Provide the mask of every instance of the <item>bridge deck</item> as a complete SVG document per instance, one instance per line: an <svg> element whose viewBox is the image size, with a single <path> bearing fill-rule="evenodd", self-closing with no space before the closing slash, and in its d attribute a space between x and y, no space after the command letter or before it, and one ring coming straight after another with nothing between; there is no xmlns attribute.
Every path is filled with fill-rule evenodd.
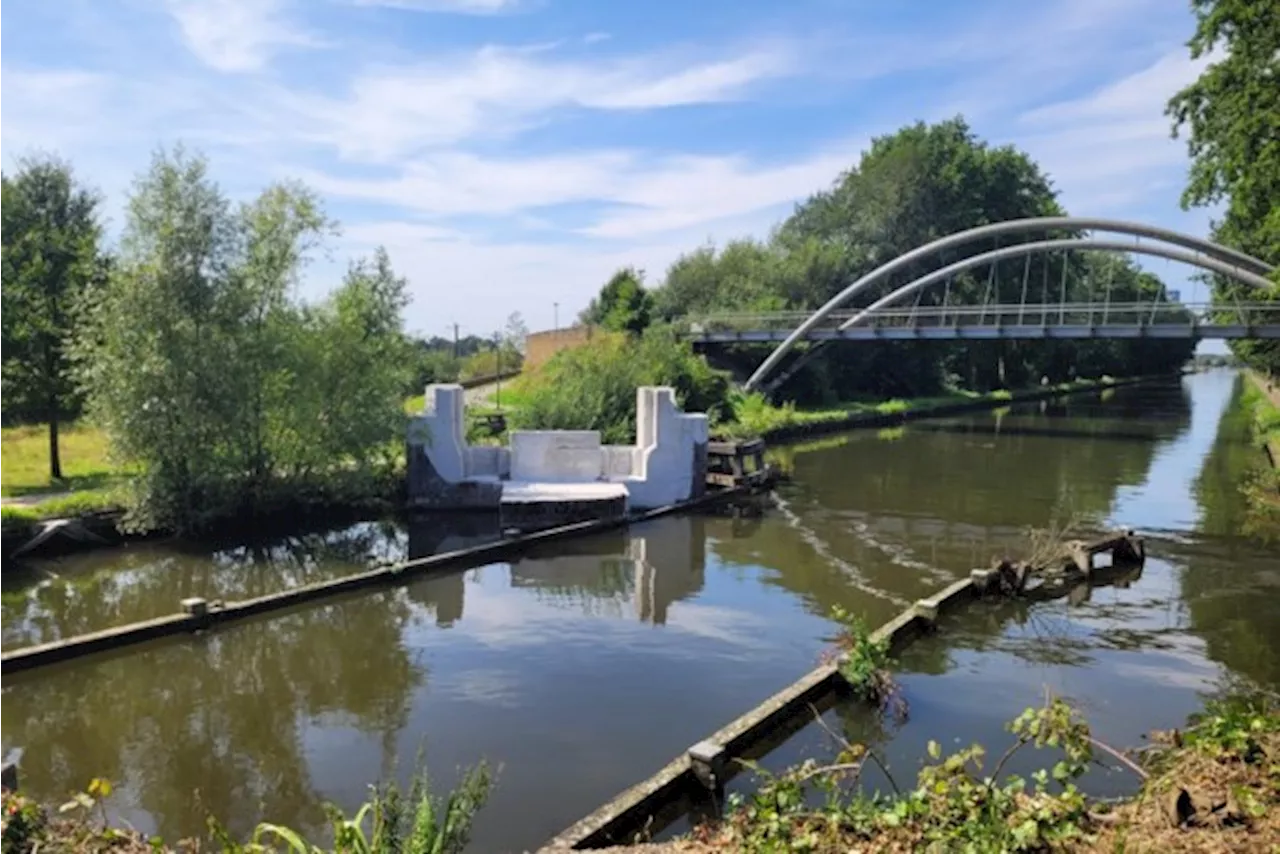
<svg viewBox="0 0 1280 854"><path fill-rule="evenodd" d="M1154 324L1150 325L1128 324L1107 326L1044 326L1034 325L929 327L925 326L907 327L856 326L845 329L814 329L805 336L805 340L834 340L857 341L880 340L969 340L1118 339L1152 338L1175 339L1280 339L1280 323L1249 326L1235 324L1169 325ZM683 337L693 341L712 343L755 342L781 342L790 335L791 329L748 329L693 332L682 332Z"/></svg>

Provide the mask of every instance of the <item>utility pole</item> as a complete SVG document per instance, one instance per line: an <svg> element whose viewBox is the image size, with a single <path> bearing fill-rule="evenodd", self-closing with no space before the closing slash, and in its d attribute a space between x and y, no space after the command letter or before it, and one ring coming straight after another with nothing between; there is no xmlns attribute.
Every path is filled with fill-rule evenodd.
<svg viewBox="0 0 1280 854"><path fill-rule="evenodd" d="M454 334L453 355L455 359L459 359L459 324L455 321L452 325Z"/></svg>
<svg viewBox="0 0 1280 854"><path fill-rule="evenodd" d="M559 328L558 319L558 302L553 302L553 329L558 332Z"/></svg>
<svg viewBox="0 0 1280 854"><path fill-rule="evenodd" d="M501 378L502 372L501 357L502 353L501 349L502 339L500 332L495 331L494 335L495 353L495 372L496 376L495 403L496 408L501 411Z"/></svg>

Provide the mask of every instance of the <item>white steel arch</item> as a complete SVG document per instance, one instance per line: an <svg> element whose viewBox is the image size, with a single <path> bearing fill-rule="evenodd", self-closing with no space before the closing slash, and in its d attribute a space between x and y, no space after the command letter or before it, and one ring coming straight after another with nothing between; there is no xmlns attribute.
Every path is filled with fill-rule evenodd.
<svg viewBox="0 0 1280 854"><path fill-rule="evenodd" d="M1111 231L1139 238L1144 237L1195 250L1191 253L1153 244L1088 238L1075 238L1024 243L969 258L950 266L941 278L987 263L1060 248L1075 248L1143 254L1182 261L1263 287L1271 287L1266 277L1274 268L1262 260L1198 237L1128 221L1081 217L1044 217L1023 219L981 226L944 237L909 252L880 266L852 283L818 309L780 344L755 371L744 386L753 390L778 366L787 353L811 330L856 294L902 268L936 252L983 238L1036 231L1063 230ZM840 327L846 328L858 320L856 316ZM908 284L915 287L921 279ZM883 299L874 305L883 306Z"/></svg>

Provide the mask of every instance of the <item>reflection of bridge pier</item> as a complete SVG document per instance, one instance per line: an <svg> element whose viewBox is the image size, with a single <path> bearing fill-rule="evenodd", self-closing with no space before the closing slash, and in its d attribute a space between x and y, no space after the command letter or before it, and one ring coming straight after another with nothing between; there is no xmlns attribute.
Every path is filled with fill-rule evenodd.
<svg viewBox="0 0 1280 854"><path fill-rule="evenodd" d="M497 513L451 513L416 516L410 518L408 556L410 560L490 542L501 537ZM465 572L444 572L411 583L407 589L408 597L435 612L437 626L448 627L463 616L465 590Z"/></svg>
<svg viewBox="0 0 1280 854"><path fill-rule="evenodd" d="M689 516L673 516L649 522L635 529L568 542L547 548L544 558L537 552L511 562L511 586L535 589L557 596L581 600L586 607L590 601L611 600L621 603L630 600L632 610L641 621L660 625L665 624L670 604L698 593L703 588L705 567L705 537L702 519Z"/></svg>

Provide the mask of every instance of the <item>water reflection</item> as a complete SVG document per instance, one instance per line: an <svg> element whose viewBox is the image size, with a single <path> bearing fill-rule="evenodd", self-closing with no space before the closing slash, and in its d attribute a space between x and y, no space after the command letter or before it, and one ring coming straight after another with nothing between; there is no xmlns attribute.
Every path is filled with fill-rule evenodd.
<svg viewBox="0 0 1280 854"><path fill-rule="evenodd" d="M210 811L241 834L263 817L314 828L326 798L350 809L363 800L370 781L407 771L423 745L436 778L447 786L452 769L483 756L504 765L493 800L481 818L472 851L529 850L812 667L834 629L824 617L837 603L875 624L997 554L1020 551L1024 528L1079 515L1096 528L1134 522L1149 533L1149 560L1140 575L1119 575L1050 599L976 609L901 657L912 717L899 732L844 706L828 711L828 720L851 736L886 741L895 768L908 780L928 738L1004 743L1002 724L1050 687L1095 711L1103 739L1129 745L1149 728L1178 725L1199 702L1198 692L1231 670L1275 685L1280 576L1274 555L1235 536L1226 419L1232 378L1203 374L1169 386L1134 388L877 432L864 431L779 451L795 476L761 519L671 517L619 532L544 546L510 563L413 579L408 584L138 649L4 680L3 747L24 747L24 774L36 795L55 802L97 774L115 780L122 818L171 837L200 832ZM169 611L185 595L238 598L359 569L375 558L416 557L473 545L498 535L493 518L434 517L203 551L160 543L41 564L34 579L4 587L4 642L27 643ZM765 760L770 768L830 743L824 732L806 731Z"/></svg>
<svg viewBox="0 0 1280 854"><path fill-rule="evenodd" d="M577 717L586 737L543 731L568 754L615 756L614 734L592 722L595 693L612 691L634 707L632 689L658 691L658 686L602 658L591 685L570 668L557 673L544 661L548 650L572 658L591 657L602 642L618 654L633 648L647 654L628 626L666 626L683 639L678 657L702 641L707 659L751 640L734 635L732 611L725 626L716 626L714 608L694 606L677 620L671 609L703 591L706 534L700 519L672 517L622 532L574 541L563 551L546 548L511 564L421 578L402 588L370 593L145 647L130 654L88 659L4 680L4 748L23 747L23 780L36 796L56 802L97 775L115 781L120 819L172 838L202 831L206 815L215 815L241 835L262 817L310 829L322 825L321 803L331 798L352 807L371 781L403 771L424 741L443 782L451 769L485 755L507 766L498 800L534 819L554 798L535 796L547 746L532 733ZM413 556L482 541L494 531L474 519L448 538L429 525L413 526L397 538ZM603 763L596 774L582 769L583 781L615 785L634 770ZM781 682L805 663L785 654L770 667ZM676 747L663 743L657 751L638 746L632 759L658 761ZM499 826L477 838L505 846L511 839ZM707 678L704 672L670 679L668 686ZM579 810L597 792L593 788L567 809ZM566 708L549 711L548 689ZM555 810L551 822L568 823L570 812ZM505 744L495 733L509 733L517 743ZM519 838L532 845L526 825Z"/></svg>

